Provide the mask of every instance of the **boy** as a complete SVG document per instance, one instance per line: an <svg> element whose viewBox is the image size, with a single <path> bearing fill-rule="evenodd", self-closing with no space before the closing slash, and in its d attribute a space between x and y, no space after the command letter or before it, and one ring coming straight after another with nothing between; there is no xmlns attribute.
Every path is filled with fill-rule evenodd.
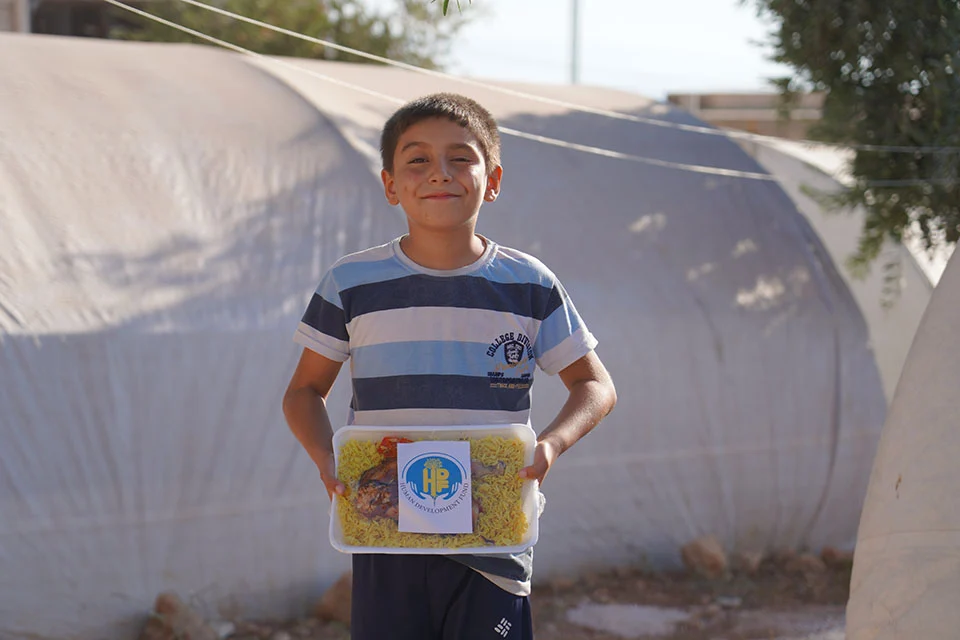
<svg viewBox="0 0 960 640"><path fill-rule="evenodd" d="M291 429L317 466L328 494L345 492L335 475L331 424L324 404L343 362L350 358L353 392L348 423L380 426L527 423L530 415L530 389L537 364L548 374L558 374L570 393L556 418L539 434L533 465L520 470L521 477L542 482L556 459L611 411L617 399L613 382L594 351L596 344L555 275L536 259L474 233L479 209L499 196L502 175L499 133L493 117L473 100L454 94L435 94L406 104L388 120L381 135L382 179L387 202L403 207L410 231L390 243L343 257L326 272L298 327L295 340L305 347L284 398L283 409ZM533 638L529 601L533 550L510 556L354 554L351 638L355 640L509 638Z"/></svg>

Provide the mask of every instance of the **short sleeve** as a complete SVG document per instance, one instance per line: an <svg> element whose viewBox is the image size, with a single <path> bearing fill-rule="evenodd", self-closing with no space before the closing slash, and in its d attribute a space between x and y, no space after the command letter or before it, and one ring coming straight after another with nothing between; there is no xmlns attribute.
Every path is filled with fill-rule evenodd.
<svg viewBox="0 0 960 640"><path fill-rule="evenodd" d="M534 344L534 353L539 367L549 375L555 375L590 352L597 346L598 342L587 328L570 298L559 280L554 280L552 289L548 297L549 301Z"/></svg>
<svg viewBox="0 0 960 640"><path fill-rule="evenodd" d="M349 337L339 291L333 276L333 270L328 270L322 279L317 289L313 294L294 335L295 342L325 357L338 362L345 362L350 357Z"/></svg>

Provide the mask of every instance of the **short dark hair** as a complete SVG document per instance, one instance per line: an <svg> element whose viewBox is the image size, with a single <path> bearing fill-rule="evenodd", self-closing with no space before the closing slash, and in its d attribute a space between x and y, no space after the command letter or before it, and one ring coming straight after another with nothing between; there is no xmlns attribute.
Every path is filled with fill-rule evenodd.
<svg viewBox="0 0 960 640"><path fill-rule="evenodd" d="M450 93L437 93L419 98L404 105L389 118L382 130L380 148L382 164L385 170L392 173L395 153L398 140L407 129L423 120L431 118L445 118L469 130L478 140L488 170L500 164L500 139L497 123L488 110L474 100L462 95Z"/></svg>

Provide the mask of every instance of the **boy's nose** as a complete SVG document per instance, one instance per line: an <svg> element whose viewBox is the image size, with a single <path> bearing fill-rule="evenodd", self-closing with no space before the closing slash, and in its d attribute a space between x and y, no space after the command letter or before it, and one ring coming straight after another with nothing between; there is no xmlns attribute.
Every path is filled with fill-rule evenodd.
<svg viewBox="0 0 960 640"><path fill-rule="evenodd" d="M442 161L435 164L435 168L431 175L431 182L449 182L452 178L446 162Z"/></svg>

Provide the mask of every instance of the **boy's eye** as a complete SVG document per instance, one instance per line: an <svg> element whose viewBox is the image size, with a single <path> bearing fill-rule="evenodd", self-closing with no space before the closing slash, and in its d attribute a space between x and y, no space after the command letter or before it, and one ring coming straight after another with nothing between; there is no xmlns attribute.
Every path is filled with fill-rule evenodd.
<svg viewBox="0 0 960 640"><path fill-rule="evenodd" d="M427 161L425 158L420 157L416 157L411 159L407 162L410 164L423 163Z"/></svg>

